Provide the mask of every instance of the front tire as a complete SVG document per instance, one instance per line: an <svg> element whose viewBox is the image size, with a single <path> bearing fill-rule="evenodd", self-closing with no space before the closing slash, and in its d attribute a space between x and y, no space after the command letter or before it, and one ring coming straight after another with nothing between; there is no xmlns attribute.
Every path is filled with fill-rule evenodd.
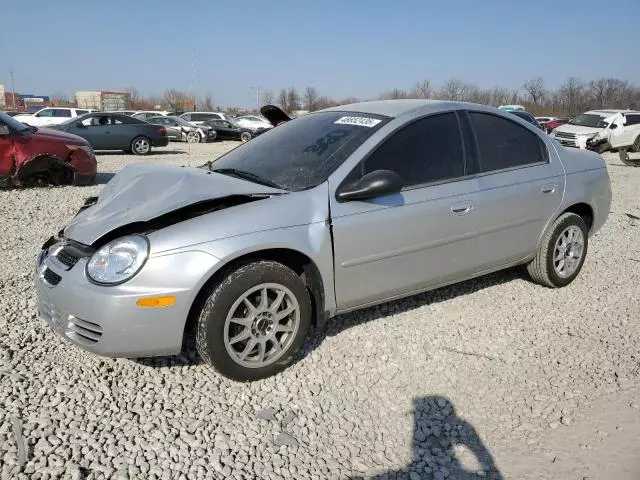
<svg viewBox="0 0 640 480"><path fill-rule="evenodd" d="M248 142L252 137L251 133L247 132L242 132L240 136L240 140L244 143Z"/></svg>
<svg viewBox="0 0 640 480"><path fill-rule="evenodd" d="M535 282L553 288L566 286L576 278L582 268L588 249L588 232L584 219L578 215L571 213L564 213L552 225L542 239L537 255L527 266L528 273Z"/></svg>
<svg viewBox="0 0 640 480"><path fill-rule="evenodd" d="M196 347L202 358L225 377L240 381L252 381L268 377L284 369L293 362L307 335L311 322L312 309L310 296L303 281L293 270L278 262L263 260L242 265L233 271L218 284L214 286L199 315L196 332Z"/></svg>
<svg viewBox="0 0 640 480"><path fill-rule="evenodd" d="M148 138L143 136L139 136L134 139L131 144L131 151L136 155L146 155L150 154L151 150L151 142Z"/></svg>
<svg viewBox="0 0 640 480"><path fill-rule="evenodd" d="M193 131L186 133L186 139L187 143L199 143L200 141L200 134L197 132Z"/></svg>
<svg viewBox="0 0 640 480"><path fill-rule="evenodd" d="M640 152L640 135L637 136L639 137L637 137L632 145L631 150L633 152Z"/></svg>

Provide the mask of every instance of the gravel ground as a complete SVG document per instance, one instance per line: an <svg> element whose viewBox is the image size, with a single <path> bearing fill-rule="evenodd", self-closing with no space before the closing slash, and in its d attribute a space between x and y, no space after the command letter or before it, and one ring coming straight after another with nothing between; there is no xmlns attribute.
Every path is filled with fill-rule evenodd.
<svg viewBox="0 0 640 480"><path fill-rule="evenodd" d="M640 221L626 215L640 216L640 170L623 166L615 155L607 155L614 196L609 222L591 241L587 260L578 279L565 289L552 290L530 283L519 268L336 318L323 330L314 330L298 362L278 376L250 384L238 384L220 377L199 361L193 351L177 357L137 360L99 358L64 342L38 320L32 274L34 254L45 238L60 229L87 197L98 193L103 185L0 191L0 217L3 231L0 254L0 478L69 478L76 479L127 478L382 478L520 478L516 464L526 457L543 458L551 452L544 439L552 432L571 429L601 397L623 391L640 391ZM99 182L103 184L125 164L139 160L196 166L235 146L233 142L202 145L173 144L146 158L115 154L99 155Z"/></svg>

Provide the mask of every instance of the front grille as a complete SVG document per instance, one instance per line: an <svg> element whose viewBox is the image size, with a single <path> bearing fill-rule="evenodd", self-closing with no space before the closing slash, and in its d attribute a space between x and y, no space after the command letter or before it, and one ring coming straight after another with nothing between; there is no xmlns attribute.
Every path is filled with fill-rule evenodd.
<svg viewBox="0 0 640 480"><path fill-rule="evenodd" d="M555 136L558 138L574 140L576 139L576 134L564 132L558 132L556 129L555 134Z"/></svg>
<svg viewBox="0 0 640 480"><path fill-rule="evenodd" d="M101 326L70 315L68 321L66 335L71 339L79 343L87 345L92 345L98 342L102 336L103 330Z"/></svg>
<svg viewBox="0 0 640 480"><path fill-rule="evenodd" d="M56 258L64 265L70 268L76 264L79 259L79 257L70 252L70 251L67 247L63 247L56 255Z"/></svg>
<svg viewBox="0 0 640 480"><path fill-rule="evenodd" d="M44 280L49 284L53 286L55 286L61 281L62 277L50 269L46 268L43 275Z"/></svg>

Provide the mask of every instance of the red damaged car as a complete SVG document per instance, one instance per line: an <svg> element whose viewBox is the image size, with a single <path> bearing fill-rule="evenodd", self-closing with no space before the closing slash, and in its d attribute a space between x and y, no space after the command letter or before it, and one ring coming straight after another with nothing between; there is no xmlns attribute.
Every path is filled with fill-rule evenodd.
<svg viewBox="0 0 640 480"><path fill-rule="evenodd" d="M0 187L40 185L45 184L61 185L65 184L82 185L93 183L97 172L97 163L92 148L86 140L78 136L56 131L28 126L0 111Z"/></svg>

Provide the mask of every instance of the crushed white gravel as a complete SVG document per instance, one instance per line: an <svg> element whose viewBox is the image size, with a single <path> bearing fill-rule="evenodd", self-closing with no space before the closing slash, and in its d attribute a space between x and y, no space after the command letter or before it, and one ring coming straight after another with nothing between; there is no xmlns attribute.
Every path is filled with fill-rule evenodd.
<svg viewBox="0 0 640 480"><path fill-rule="evenodd" d="M602 231L592 238L585 266L576 281L564 289L551 290L531 283L519 268L332 319L326 329L313 332L299 361L278 376L250 384L234 383L214 373L191 352L180 356L141 360L109 359L86 353L59 338L38 319L32 275L35 254L44 239L64 226L88 196L97 195L105 182L125 164L137 161L198 165L237 145L233 142L209 144L173 144L145 158L121 154L99 155L99 185L0 191L0 479L267 478L323 479L328 478L509 478L508 453L516 449L533 454L545 452L544 436L551 430L569 428L599 396L640 386L640 219L640 173L640 169L623 166L616 155L606 154L613 190L612 213Z"/></svg>

